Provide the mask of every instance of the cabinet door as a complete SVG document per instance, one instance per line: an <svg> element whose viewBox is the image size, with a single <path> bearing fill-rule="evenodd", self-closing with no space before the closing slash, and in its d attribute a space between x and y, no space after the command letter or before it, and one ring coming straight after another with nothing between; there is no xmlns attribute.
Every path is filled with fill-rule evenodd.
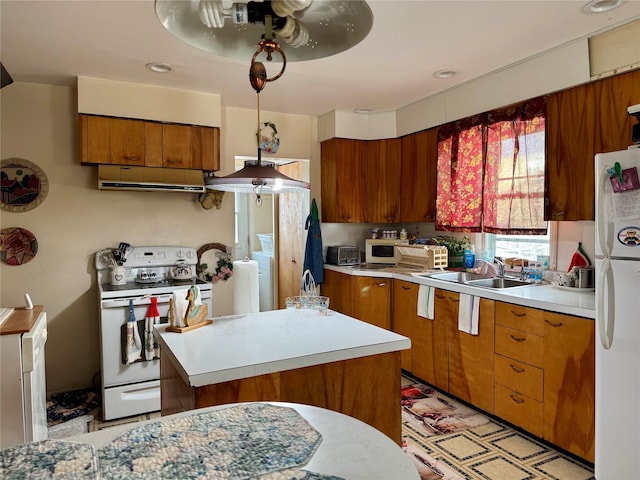
<svg viewBox="0 0 640 480"><path fill-rule="evenodd" d="M365 205L365 223L394 223L399 221L400 164L401 160L401 144L400 139L384 139L367 142L367 155L364 163L365 191L366 196Z"/></svg>
<svg viewBox="0 0 640 480"><path fill-rule="evenodd" d="M640 69L601 80L595 83L596 110L597 126L595 133L595 153L608 152L626 150L631 143L632 129L637 120L632 116L628 115L627 108L640 103Z"/></svg>
<svg viewBox="0 0 640 480"><path fill-rule="evenodd" d="M493 413L494 351L494 319L495 301L480 297L478 335L471 335L454 328L449 341L449 392L489 413ZM457 317L454 325L457 325Z"/></svg>
<svg viewBox="0 0 640 480"><path fill-rule="evenodd" d="M111 164L143 166L145 161L145 121L93 116L80 116L81 136L81 164Z"/></svg>
<svg viewBox="0 0 640 480"><path fill-rule="evenodd" d="M329 306L330 309L344 314L349 316L353 316L351 281L352 276L326 269L324 271L324 283L321 284L322 295L329 297L330 301Z"/></svg>
<svg viewBox="0 0 640 480"><path fill-rule="evenodd" d="M594 154L626 149L631 143L631 134L635 119L627 114L627 107L640 103L640 71L633 71L552 94L548 97L546 131L547 146L546 173L549 203L546 212L546 220L594 220Z"/></svg>
<svg viewBox="0 0 640 480"><path fill-rule="evenodd" d="M435 222L436 188L437 162L437 127L401 137L401 165L399 222Z"/></svg>
<svg viewBox="0 0 640 480"><path fill-rule="evenodd" d="M365 182L363 163L366 155L366 141L335 138L322 142L321 147L321 184L322 206L322 221L329 223L359 223L364 222Z"/></svg>
<svg viewBox="0 0 640 480"><path fill-rule="evenodd" d="M205 170L219 170L219 148L215 138L219 136L219 132L216 128L171 124L164 124L163 129L163 167Z"/></svg>
<svg viewBox="0 0 640 480"><path fill-rule="evenodd" d="M545 312L544 363L544 397L543 438L591 462L594 462L595 356L595 333L593 320Z"/></svg>
<svg viewBox="0 0 640 480"><path fill-rule="evenodd" d="M453 333L453 329L457 326L457 322L459 302L459 294L455 292L451 292L444 290L436 289L434 299L434 320L423 319L427 322L432 322L432 329L431 360L433 363L433 381L425 379L437 387L445 391L449 391L449 383L450 379L449 370L449 339Z"/></svg>
<svg viewBox="0 0 640 480"><path fill-rule="evenodd" d="M548 98L546 128L547 154L546 165L546 178L548 189L548 203L546 219L554 221L563 220L592 220L594 216L594 171L593 164L594 160L596 121L595 86L591 83L552 94Z"/></svg>
<svg viewBox="0 0 640 480"><path fill-rule="evenodd" d="M417 321L417 302L419 285L411 282L393 279L393 300L392 331L410 338L412 343L411 349L401 351L401 368L412 373L412 354L415 348L413 329L414 325Z"/></svg>
<svg viewBox="0 0 640 480"><path fill-rule="evenodd" d="M358 319L376 326L390 330L391 326L391 279L360 276L352 276L352 283L353 307L353 316Z"/></svg>

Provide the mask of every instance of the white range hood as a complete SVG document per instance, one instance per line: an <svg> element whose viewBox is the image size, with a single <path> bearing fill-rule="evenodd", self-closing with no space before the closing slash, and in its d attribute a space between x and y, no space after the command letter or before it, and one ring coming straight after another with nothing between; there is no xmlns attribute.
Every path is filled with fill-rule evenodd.
<svg viewBox="0 0 640 480"><path fill-rule="evenodd" d="M205 192L204 180L202 171L198 170L144 167L113 165L98 165L98 189L104 190L163 191L197 193Z"/></svg>

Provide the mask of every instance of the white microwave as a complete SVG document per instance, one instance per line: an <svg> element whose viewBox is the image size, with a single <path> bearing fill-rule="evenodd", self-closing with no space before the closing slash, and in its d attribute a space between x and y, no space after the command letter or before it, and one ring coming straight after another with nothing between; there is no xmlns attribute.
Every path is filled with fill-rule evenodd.
<svg viewBox="0 0 640 480"><path fill-rule="evenodd" d="M401 242L397 239L365 239L365 259L366 263L392 264L396 264L400 258L400 254L395 246Z"/></svg>

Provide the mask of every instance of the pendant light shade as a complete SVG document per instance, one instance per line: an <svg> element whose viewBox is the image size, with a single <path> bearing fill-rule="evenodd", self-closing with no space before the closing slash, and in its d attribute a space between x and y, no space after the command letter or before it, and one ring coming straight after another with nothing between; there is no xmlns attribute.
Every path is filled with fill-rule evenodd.
<svg viewBox="0 0 640 480"><path fill-rule="evenodd" d="M254 193L258 194L277 193L285 191L304 189L310 189L309 183L293 179L281 173L275 168L275 164L271 162L245 161L244 168L224 177L217 177L213 176L205 179L205 185L209 189L242 193Z"/></svg>

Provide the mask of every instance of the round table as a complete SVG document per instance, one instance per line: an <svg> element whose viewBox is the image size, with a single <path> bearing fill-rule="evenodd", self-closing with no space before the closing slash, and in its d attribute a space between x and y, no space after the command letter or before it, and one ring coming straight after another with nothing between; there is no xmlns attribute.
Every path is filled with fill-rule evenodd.
<svg viewBox="0 0 640 480"><path fill-rule="evenodd" d="M300 468L325 475L332 475L351 480L389 479L400 480L419 480L419 476L413 463L397 444L378 430L352 417L327 409L301 404L281 402L254 402L293 408L312 426L322 435L322 441L309 461ZM117 437L136 427L164 420L223 409L242 404L229 404L209 407L162 417L158 419L112 427L102 430L65 439L66 440L92 444L97 449L101 448Z"/></svg>

